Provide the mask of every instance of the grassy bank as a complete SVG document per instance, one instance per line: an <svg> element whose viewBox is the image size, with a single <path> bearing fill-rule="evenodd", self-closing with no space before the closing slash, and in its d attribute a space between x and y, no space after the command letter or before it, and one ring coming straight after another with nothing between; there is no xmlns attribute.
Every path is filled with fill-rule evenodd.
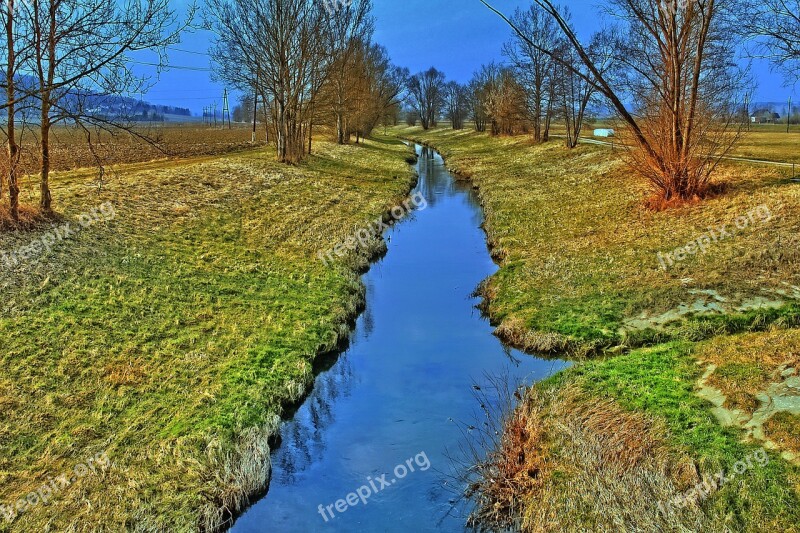
<svg viewBox="0 0 800 533"><path fill-rule="evenodd" d="M427 132L417 128L398 128L394 134L427 142L442 152L450 168L473 180L480 192L486 213L486 230L500 269L483 288L488 312L503 340L530 351L584 354L615 347L627 348L672 340L699 340L718 334L761 329L772 323L791 325L800 322L800 189L779 170L734 163L723 166L717 178L727 186L724 194L699 204L654 214L643 207L646 186L622 164L617 154L606 148L585 145L569 152L558 142L534 147L526 136L496 139L469 131L455 132L443 128Z"/></svg>
<svg viewBox="0 0 800 533"><path fill-rule="evenodd" d="M642 208L647 191L608 147L584 146L569 152L557 142L535 147L525 137L495 139L469 131L397 129L394 134L423 141L441 151L450 167L475 182L487 213L486 230L500 269L483 287L487 311L503 339L531 351L569 352L579 356L607 350L603 358L585 361L528 390L501 424L503 431L482 435L495 445L485 462L478 464L469 490L478 503L473 519L476 525L516 527L528 531L800 531L800 361L798 328L800 269L798 213L800 186L790 184L783 170L728 163L717 176L725 192L702 203L659 213ZM751 139L744 149L774 151L781 145L763 133ZM731 235L714 238L725 225Z"/></svg>
<svg viewBox="0 0 800 533"><path fill-rule="evenodd" d="M722 346L739 353L753 341L747 335L726 337L695 344L680 342L639 350L607 360L584 363L532 388L522 401L490 461L484 466L477 517L496 523L507 523L516 517L524 531L605 530L648 531L721 531L776 532L800 531L800 465L785 460L773 444L757 439L744 439L740 428L723 425L710 408L710 404L695 393L705 370L698 362ZM770 429L772 438L790 436L796 442L800 411L780 415L789 428ZM768 338L785 360L790 359L798 336L780 342L780 333L748 335ZM750 364L759 365L761 355L750 351Z"/></svg>
<svg viewBox="0 0 800 533"><path fill-rule="evenodd" d="M340 147L322 141L315 143L316 154L298 168L275 164L271 152L253 152L196 160L130 166L98 188L93 171L57 175L53 187L64 218L30 232L0 233L0 251L15 252L71 222L74 235L2 271L2 294L0 372L0 503L9 506L61 475L74 478L53 487L47 503L35 502L11 523L0 515L0 530L186 530L217 525L225 517L222 508L237 509L249 494L262 488L268 472L268 440L285 405L299 399L311 382L314 356L335 348L363 301L364 293L356 272L384 247L378 238L349 252L329 268L317 258L401 201L413 183L406 146L393 141L371 141L359 146ZM94 221L84 229L78 222L84 212Z"/></svg>

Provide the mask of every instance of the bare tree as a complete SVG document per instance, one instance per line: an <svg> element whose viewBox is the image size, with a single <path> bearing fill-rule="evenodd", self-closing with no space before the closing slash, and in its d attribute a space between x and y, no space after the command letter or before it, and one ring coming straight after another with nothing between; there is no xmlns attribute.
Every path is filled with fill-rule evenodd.
<svg viewBox="0 0 800 533"><path fill-rule="evenodd" d="M269 101L278 161L295 164L304 157L306 133L311 134L314 95L321 86L330 63L331 55L326 48L327 16L334 16L340 9L329 14L320 3L309 0L206 0L206 23L218 35L211 51L214 58L217 77L227 81L237 88L257 86L263 103Z"/></svg>
<svg viewBox="0 0 800 533"><path fill-rule="evenodd" d="M565 122L566 132L566 145L570 150L577 146L583 128L583 124L587 109L592 102L597 100L598 91L595 78L578 56L573 48L563 43L558 52L559 60L554 62L556 75L556 97L559 102L560 113ZM608 29L595 33L588 47L587 51L593 62L601 73L608 77L614 64L616 39L613 30Z"/></svg>
<svg viewBox="0 0 800 533"><path fill-rule="evenodd" d="M2 11L5 30L6 61L5 68L6 101L7 121L6 130L8 157L8 169L9 205L11 220L19 221L19 198L18 169L20 153L16 135L17 107L16 76L18 69L17 55L20 36L15 24L16 18L15 11L17 6L15 0L2 1Z"/></svg>
<svg viewBox="0 0 800 533"><path fill-rule="evenodd" d="M758 52L767 57L784 72L788 81L795 82L800 81L800 0L762 0L758 2L742 2L739 14L739 20L745 36L755 40Z"/></svg>
<svg viewBox="0 0 800 533"><path fill-rule="evenodd" d="M400 68L392 65L387 50L382 46L373 44L365 49L363 78L365 85L361 93L361 101L366 102L363 106L364 111L359 121L360 133L362 137L368 136L381 120L386 118L388 114L399 105L409 74L408 69Z"/></svg>
<svg viewBox="0 0 800 533"><path fill-rule="evenodd" d="M408 70L393 66L384 47L366 42L359 42L355 47L348 60L350 64L345 72L338 72L338 60L333 62L336 75L328 78L321 88L318 98L331 112L326 111L321 119L323 123L332 127L337 133L337 141L341 143L349 141L351 135L355 133L357 142L364 137L369 136L378 123L393 109L400 103L400 97L408 77Z"/></svg>
<svg viewBox="0 0 800 533"><path fill-rule="evenodd" d="M495 71L487 82L484 106L491 125L491 135L512 135L527 131L528 120L527 105L527 94L516 78L512 69L508 68L502 68Z"/></svg>
<svg viewBox="0 0 800 533"><path fill-rule="evenodd" d="M439 114L444 103L445 81L445 74L432 67L426 71L417 74L409 78L407 87L409 104L417 110L422 125L425 130L436 126Z"/></svg>
<svg viewBox="0 0 800 533"><path fill-rule="evenodd" d="M374 31L374 24L370 15L372 7L371 0L358 0L345 3L330 11L330 16L326 19L328 42L327 47L333 57L327 78L328 94L327 103L336 119L337 142L343 145L350 137L348 117L357 105L357 96L354 86L360 81L354 71L360 66L355 64L357 53L362 52L365 45L371 38Z"/></svg>
<svg viewBox="0 0 800 533"><path fill-rule="evenodd" d="M482 66L480 70L475 73L469 84L469 101L470 115L474 123L475 129L479 132L484 132L489 119L486 109L486 104L491 84L496 77L497 67L494 63Z"/></svg>
<svg viewBox="0 0 800 533"><path fill-rule="evenodd" d="M49 179L51 165L50 135L53 124L62 121L70 121L85 125L92 125L108 130L116 128L133 130L123 117L98 117L81 104L87 100L143 92L148 80L133 73L129 53L146 50L157 52L159 59L158 68L166 67L166 46L179 42L179 34L183 26L177 25L178 19L168 0L128 0L121 2L114 0L27 0L18 9L19 16L24 19L30 31L31 53L26 70L35 74L36 88L33 94L40 106L40 140L41 162L40 185L40 209L50 211L52 204Z"/></svg>
<svg viewBox="0 0 800 533"><path fill-rule="evenodd" d="M555 104L555 90L558 80L556 76L556 63L552 57L563 45L556 22L539 6L533 3L527 10L518 9L511 20L525 36L525 39L516 34L514 39L504 45L503 52L509 59L517 79L526 91L534 138L535 142L546 142L549 138L549 131ZM569 19L565 11L564 18Z"/></svg>
<svg viewBox="0 0 800 533"><path fill-rule="evenodd" d="M24 73L25 66L31 53L29 34L29 28L18 14L23 3L19 0L4 0L0 5L0 13L5 37L0 40L0 67L3 71L3 75L0 79L0 87L5 93L5 100L0 100L0 110L6 110L6 122L0 125L0 129L5 137L4 141L7 153L0 166L0 199L4 193L4 185L8 184L9 198L9 213L13 223L19 222L19 193L20 163L23 139L27 130L27 121L31 112L35 107L30 95L31 83Z"/></svg>
<svg viewBox="0 0 800 533"><path fill-rule="evenodd" d="M707 193L711 177L721 158L730 150L738 136L738 125L732 116L732 101L741 87L742 77L732 62L735 34L726 25L727 11L734 6L733 0L611 0L613 11L623 24L621 30L627 37L621 41L615 60L627 67L627 75L614 80L602 72L552 0L534 0L557 24L562 34L593 78L598 90L609 102L628 129L630 148L627 152L632 169L648 180L657 196L656 206L702 197ZM480 1L508 22L521 38L537 48L514 23L484 0ZM626 94L636 105L636 111L630 111L622 101ZM587 73L575 72L581 77Z"/></svg>
<svg viewBox="0 0 800 533"><path fill-rule="evenodd" d="M463 129L465 120L469 110L469 95L468 88L454 81L450 81L445 87L445 97L447 116L451 123L453 129L458 130Z"/></svg>

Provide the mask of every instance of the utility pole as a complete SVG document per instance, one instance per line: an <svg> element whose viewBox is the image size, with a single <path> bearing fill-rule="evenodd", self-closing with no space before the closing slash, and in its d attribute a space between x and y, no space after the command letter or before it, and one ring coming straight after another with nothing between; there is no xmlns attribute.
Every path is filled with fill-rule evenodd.
<svg viewBox="0 0 800 533"><path fill-rule="evenodd" d="M217 115L216 111L217 107L217 103L215 102L214 102L212 108L213 106L213 124L216 129L217 126Z"/></svg>
<svg viewBox="0 0 800 533"><path fill-rule="evenodd" d="M788 101L787 122L787 133L791 132L790 131L790 124L792 113L792 97L790 96Z"/></svg>
<svg viewBox="0 0 800 533"><path fill-rule="evenodd" d="M257 114L258 94L258 90L254 91L253 110L252 108L253 116L253 120L252 139L250 143L255 144L256 140L257 130Z"/></svg>
<svg viewBox="0 0 800 533"><path fill-rule="evenodd" d="M222 126L224 130L225 119L227 113L228 123L229 129L232 129L231 119L230 112L228 96L227 88L224 89L223 98L222 121Z"/></svg>
<svg viewBox="0 0 800 533"><path fill-rule="evenodd" d="M748 133L751 129L751 121L752 123L750 112L750 99L751 97L749 92L745 94L744 105L744 118L746 122Z"/></svg>

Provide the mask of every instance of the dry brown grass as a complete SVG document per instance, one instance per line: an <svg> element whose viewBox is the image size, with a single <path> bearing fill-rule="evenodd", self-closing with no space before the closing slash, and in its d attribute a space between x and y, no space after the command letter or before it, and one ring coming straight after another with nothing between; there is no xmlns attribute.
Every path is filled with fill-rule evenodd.
<svg viewBox="0 0 800 533"><path fill-rule="evenodd" d="M475 499L477 504L469 519L469 525L479 527L490 525L494 527L511 527L521 514L520 497L539 491L549 473L550 467L545 452L543 427L540 423L542 406L532 403L527 403L509 413L503 424L501 436L496 448L491 450L487 460L479 463L480 477L468 486L466 497Z"/></svg>
<svg viewBox="0 0 800 533"><path fill-rule="evenodd" d="M53 217L42 213L37 207L26 205L21 205L19 209L19 219L15 221L11 217L7 197L4 202L0 202L0 231L20 231L33 230L49 222L53 222Z"/></svg>
<svg viewBox="0 0 800 533"><path fill-rule="evenodd" d="M569 387L560 392L551 406L546 422L551 427L552 439L551 451L556 468L541 494L528 496L523 526L525 531L559 531L581 529L595 531L624 531L713 530L710 520L696 507L676 508L665 503L699 481L697 467L688 455L674 453L668 444L669 437L663 425L640 413L623 410L612 399L599 401Z"/></svg>
<svg viewBox="0 0 800 533"><path fill-rule="evenodd" d="M771 417L764 425L764 433L767 438L779 446L781 450L785 450L790 452L800 459L800 416L791 414L786 412L780 412Z"/></svg>
<svg viewBox="0 0 800 533"><path fill-rule="evenodd" d="M507 419L500 445L479 468L484 471L480 481L471 487L478 504L471 520L472 525L487 529L513 527L528 531L653 531L714 529L708 517L695 505L681 509L665 503L700 480L696 465L688 455L677 453L668 445L668 434L663 424L639 413L624 410L611 399L598 400L590 398L573 385L560 390L533 388L515 411Z"/></svg>

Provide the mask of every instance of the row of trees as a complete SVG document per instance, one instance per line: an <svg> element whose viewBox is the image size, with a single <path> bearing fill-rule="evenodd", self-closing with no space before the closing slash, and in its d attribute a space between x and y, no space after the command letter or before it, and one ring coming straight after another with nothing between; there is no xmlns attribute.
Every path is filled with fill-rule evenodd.
<svg viewBox="0 0 800 533"><path fill-rule="evenodd" d="M512 66L501 66L494 63L481 67L468 84L460 84L454 81L447 82L443 73L433 68L411 77L407 83L407 122L413 126L419 121L424 129L436 127L439 116L445 116L454 129L463 129L467 120L471 120L477 131L490 131L494 135L512 135L530 131L537 142L548 141L551 124L555 120L562 120L567 130L567 146L575 147L590 103L597 101L595 87L560 64L551 63L547 76L529 75L532 70L530 61L521 59Z"/></svg>
<svg viewBox="0 0 800 533"><path fill-rule="evenodd" d="M337 141L342 144L368 135L379 123L397 115L400 98L408 72L391 64L386 50L372 42L373 28L371 0L355 0L338 5L336 9L326 9L322 0L207 0L206 23L218 36L212 50L216 77L254 97L257 109L262 110L268 128L272 132L278 159L283 162L298 163L311 149L313 127L323 124L335 129Z"/></svg>
<svg viewBox="0 0 800 533"><path fill-rule="evenodd" d="M748 51L771 58L791 82L800 78L800 0L768 0L759 4L733 0L608 0L607 11L614 14L615 26L604 28L582 41L574 31L569 11L550 0L533 0L531 7L507 17L483 0L488 7L502 17L514 31L514 38L503 47L507 65L482 66L467 86L446 82L444 75L434 68L411 77L408 83L409 124L419 120L424 129L436 126L437 118L444 113L454 128L463 128L465 117L473 120L477 131L490 130L492 134L513 134L530 131L537 142L548 141L553 121L561 121L566 129L566 145L576 147L588 109L601 106L615 113L631 169L648 180L660 205L703 196L708 191L711 177L721 159L730 151L750 117L742 118L742 104L751 89L747 72L738 66L742 40L749 42Z"/></svg>
<svg viewBox="0 0 800 533"><path fill-rule="evenodd" d="M455 129L463 128L466 120L471 119L478 131L490 130L493 135L531 132L536 143L549 141L551 126L556 119L563 123L567 131L566 143L571 149L577 145L587 111L594 104L601 104L593 74L583 65L578 55L561 36L556 22L535 5L526 10L518 10L512 20L520 32L504 46L503 51L509 62L503 66L492 64L482 67L466 85L446 81L442 73L433 68L411 77L407 89L411 123L418 119L424 129L436 126L436 118L443 113ZM602 73L608 72L614 63L615 34L610 30L603 30L593 35L587 51ZM567 21L570 13L565 9L560 12Z"/></svg>
<svg viewBox="0 0 800 533"><path fill-rule="evenodd" d="M129 53L145 50L155 51L163 63L167 46L177 42L183 26L166 0L4 0L0 5L4 36L0 41L0 68L3 72L2 88L6 99L0 106L6 116L4 134L8 157L0 184L0 196L7 185L11 218L19 220L19 188L20 134L17 124L34 109L38 112L38 146L40 153L40 209L45 212L51 211L52 201L49 182L51 162L50 140L53 125L70 121L83 129L91 143L90 126L111 131L121 128L133 131L122 117L100 116L90 111L87 101L96 103L101 96L118 96L142 91L147 83L146 79L136 76L131 69Z"/></svg>
<svg viewBox="0 0 800 533"><path fill-rule="evenodd" d="M539 140L546 140L551 111L560 107L566 120L569 144L576 142L586 104L596 96L612 109L623 129L627 158L633 171L649 180L660 205L704 196L708 190L711 177L721 158L730 151L742 128L739 109L748 86L746 73L738 67L739 41L745 36L795 76L799 56L797 44L798 0L769 0L754 6L739 0L608 0L607 11L615 16L616 28L597 33L588 40L581 40L570 23L569 13L551 0L534 0L530 10L508 18L484 0L486 6L504 19L514 31L517 39L505 49L530 99L535 133Z"/></svg>

